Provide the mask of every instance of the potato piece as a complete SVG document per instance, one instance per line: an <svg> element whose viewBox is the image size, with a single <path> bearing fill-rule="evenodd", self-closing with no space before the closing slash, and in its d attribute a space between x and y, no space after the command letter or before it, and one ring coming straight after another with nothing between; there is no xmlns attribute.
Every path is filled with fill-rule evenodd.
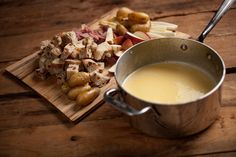
<svg viewBox="0 0 236 157"><path fill-rule="evenodd" d="M125 20L120 20L119 23L116 24L121 24L122 25L126 28L129 28L130 26L130 21L129 23L128 19L123 19Z"/></svg>
<svg viewBox="0 0 236 157"><path fill-rule="evenodd" d="M87 91L84 92L77 96L76 101L77 105L81 106L82 107L86 106L87 105L96 99L96 98L99 94L100 93L100 89L98 88L92 88L91 90Z"/></svg>
<svg viewBox="0 0 236 157"><path fill-rule="evenodd" d="M88 84L87 84L83 86L78 86L73 88L70 90L69 90L68 94L67 94L69 99L73 100L77 99L75 98L82 93L91 89L91 86Z"/></svg>
<svg viewBox="0 0 236 157"><path fill-rule="evenodd" d="M116 27L116 32L120 35L125 35L128 30L127 31L126 27L120 24L119 23Z"/></svg>
<svg viewBox="0 0 236 157"><path fill-rule="evenodd" d="M107 26L112 28L114 31L116 28L117 23L113 22L114 21L101 20L100 22L99 20L99 25L103 26Z"/></svg>
<svg viewBox="0 0 236 157"><path fill-rule="evenodd" d="M88 73L84 72L79 72L74 74L69 78L68 83L70 87L72 87L85 85L86 83L90 82L90 77Z"/></svg>
<svg viewBox="0 0 236 157"><path fill-rule="evenodd" d="M133 33L137 31L148 32L150 30L151 24L150 20L145 24L137 24L133 25L130 29L131 32Z"/></svg>
<svg viewBox="0 0 236 157"><path fill-rule="evenodd" d="M149 15L145 13L141 12L133 12L129 14L128 15L128 20L134 22L138 24L143 24L147 23L150 19Z"/></svg>
<svg viewBox="0 0 236 157"><path fill-rule="evenodd" d="M133 11L130 9L126 7L124 7L120 8L117 12L116 17L118 21L122 21L123 19L128 17L128 14L132 13Z"/></svg>
<svg viewBox="0 0 236 157"><path fill-rule="evenodd" d="M61 88L64 93L68 93L70 89L70 87L68 83L66 82L62 84Z"/></svg>

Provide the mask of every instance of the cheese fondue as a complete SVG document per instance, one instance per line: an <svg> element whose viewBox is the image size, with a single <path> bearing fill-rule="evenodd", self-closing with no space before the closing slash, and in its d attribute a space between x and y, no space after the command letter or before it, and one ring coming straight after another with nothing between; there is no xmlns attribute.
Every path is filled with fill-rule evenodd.
<svg viewBox="0 0 236 157"><path fill-rule="evenodd" d="M182 103L191 101L195 100L199 98L208 92L214 87L215 83L212 77L207 74L207 73L187 64L180 63L176 62L168 62L164 63L159 63L147 65L138 69L129 75L124 81L122 85L125 90L136 97L150 102L171 104Z"/></svg>

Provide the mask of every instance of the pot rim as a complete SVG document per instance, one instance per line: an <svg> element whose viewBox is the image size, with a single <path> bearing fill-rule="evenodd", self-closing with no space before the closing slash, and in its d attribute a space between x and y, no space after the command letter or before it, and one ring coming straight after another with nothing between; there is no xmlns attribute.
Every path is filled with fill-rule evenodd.
<svg viewBox="0 0 236 157"><path fill-rule="evenodd" d="M118 59L116 64L117 64L115 69L114 76L119 88L120 88L131 96L140 101L143 103L147 103L152 105L167 106L179 106L188 104L200 101L206 98L212 94L217 90L219 89L223 82L225 77L226 72L225 67L224 61L223 61L222 57L218 54L216 50L213 49L213 48L206 44L196 40L192 39L187 39L175 37L164 37L165 40L166 39L176 39L185 40L197 43L202 45L208 48L215 53L220 60L222 65L223 69L222 75L220 81L215 85L213 89L212 89L208 92L202 96L197 99L190 101L189 101L182 103L163 103L153 102L141 99L138 97L132 94L123 88L121 84L117 81L118 64L121 64L120 61L125 54L125 53L129 51L135 47L140 45L144 43L156 40L162 40L163 38L154 39L146 40L148 41L143 41L133 46L126 50L125 51Z"/></svg>

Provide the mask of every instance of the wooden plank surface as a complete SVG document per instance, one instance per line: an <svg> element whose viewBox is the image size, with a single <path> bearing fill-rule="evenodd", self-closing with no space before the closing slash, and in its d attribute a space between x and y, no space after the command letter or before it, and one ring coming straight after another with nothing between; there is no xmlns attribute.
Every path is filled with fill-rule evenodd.
<svg viewBox="0 0 236 157"><path fill-rule="evenodd" d="M179 24L179 30L189 33L192 37L197 37L221 2L221 0L160 0L156 1L150 0L143 1L135 0L134 1L116 0L103 1L97 0L73 0L69 1L65 0L58 1L54 0L38 0L32 1L5 0L0 2L0 72L0 156L93 156L167 156L232 157L236 156L236 142L235 138L236 122L235 123L236 90L235 86L236 74L227 75L222 89L223 93L222 98L224 106L221 111L221 116L213 126L201 134L184 139L172 140L153 138L142 134L136 130L131 128L127 122L127 117L105 104L86 118L78 125L74 126L66 120L44 100L40 98L24 85L19 82L3 71L7 66L24 57L34 52L41 40L49 39L53 35L62 31L69 30L82 24L94 20L112 8L123 6L127 6L132 8L150 13L152 18ZM217 50L221 54L225 61L227 67L236 67L235 56L236 49L234 42L236 37L235 28L236 24L235 15L235 4L232 10L223 17L222 21L218 24L207 38L205 42Z"/></svg>
<svg viewBox="0 0 236 157"><path fill-rule="evenodd" d="M62 0L59 2L56 0L48 0L43 2L39 0L33 1L23 1L11 0L11 2L3 3L0 12L0 27L3 29L0 29L0 36L7 36L19 34L23 34L35 32L39 32L47 30L52 30L52 31L60 29L60 30L65 29L76 27L83 23L87 23L94 19L99 18L103 14L116 7L126 6L131 8L137 10L149 12L153 19L174 15L175 16L181 15L192 14L202 12L214 12L218 7L222 0L214 0L213 2L210 0L201 0L197 1L189 0L177 0L160 1L146 0L144 3L138 0L128 1L123 0L119 1L115 0L108 0L104 1L98 0L89 0L83 1L72 0L68 1L66 0ZM7 28L8 32L3 30ZM40 10L36 9L40 8Z"/></svg>
<svg viewBox="0 0 236 157"><path fill-rule="evenodd" d="M23 97L10 101L9 99L1 100L0 105L0 116L1 114L0 121L0 132L3 131L12 129L43 126L57 125L64 124L69 126L72 127L75 125L69 121L49 104L47 101L41 98L29 98ZM119 112L106 103L95 112L81 122L81 123L89 121L93 121L100 120L117 118L118 117L123 116L123 114Z"/></svg>
<svg viewBox="0 0 236 157"><path fill-rule="evenodd" d="M128 1L123 0L119 1L115 0L102 1L92 0L81 1L73 0L69 1L65 0L58 1L54 0L40 1L41 0L31 1L28 0L24 1L10 0L10 2L3 3L0 12L0 25L2 29L0 31L0 36L7 36L19 34L24 34L34 32L44 31L45 29L50 30L70 28L76 27L81 24L90 22L92 18L93 19L99 18L99 16L116 7L126 6L134 9L149 12L152 17L156 18L174 15L178 15L193 14L200 12L210 12L215 11L221 2L220 0L216 0L213 2L209 0L201 0L197 1L189 0L179 0L177 1L173 0L163 1L165 0L160 1L146 0L144 3L138 0ZM7 28L8 31L2 31ZM36 9L40 8L40 10ZM17 25L18 27L14 26Z"/></svg>
<svg viewBox="0 0 236 157"><path fill-rule="evenodd" d="M2 131L0 135L1 140L0 147L1 149L0 156L7 156L19 154L23 154L27 156L54 156L59 153L62 156L104 156L102 157L111 156L188 156L194 154L204 154L236 151L236 108L224 107L221 111L221 117L211 127L211 128L200 134L180 139L171 140L163 139L159 139L147 136L132 128L130 126L127 121L127 117L121 117L110 119L106 119L94 121L88 121L72 127L62 124L43 126L35 126L24 128L13 129ZM9 151L13 149L15 151Z"/></svg>
<svg viewBox="0 0 236 157"><path fill-rule="evenodd" d="M222 103L224 106L228 105L232 105L236 104L236 74L228 74L230 75L226 75L225 81L224 81L222 89Z"/></svg>

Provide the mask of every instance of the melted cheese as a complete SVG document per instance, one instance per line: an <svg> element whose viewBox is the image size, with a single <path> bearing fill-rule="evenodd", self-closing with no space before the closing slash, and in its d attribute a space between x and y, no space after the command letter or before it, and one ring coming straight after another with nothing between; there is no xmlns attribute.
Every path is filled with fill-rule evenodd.
<svg viewBox="0 0 236 157"><path fill-rule="evenodd" d="M148 65L140 68L135 71L128 76L124 81L122 87L129 93L139 98L150 102L170 104L183 103L195 100L199 98L211 90L215 86L215 81L207 73L187 64L184 64L176 62L160 63Z"/></svg>

